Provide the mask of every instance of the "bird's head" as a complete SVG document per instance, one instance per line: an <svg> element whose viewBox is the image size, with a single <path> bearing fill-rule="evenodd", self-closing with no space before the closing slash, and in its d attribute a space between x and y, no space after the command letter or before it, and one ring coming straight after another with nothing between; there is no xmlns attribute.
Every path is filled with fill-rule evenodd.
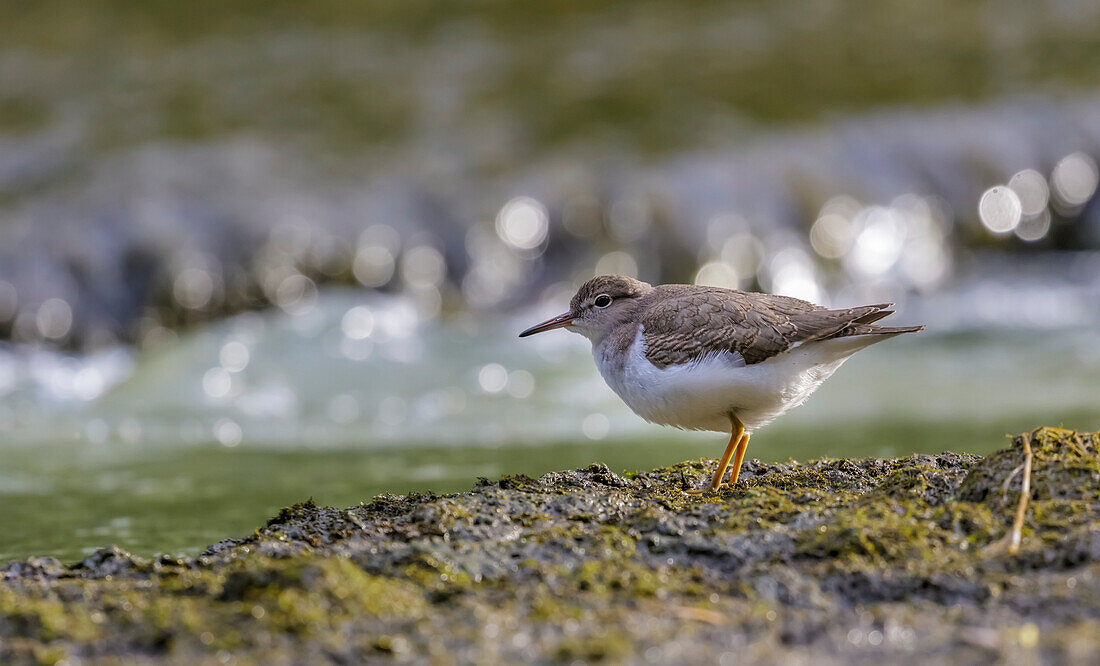
<svg viewBox="0 0 1100 666"><path fill-rule="evenodd" d="M558 328L566 327L594 341L600 340L616 325L628 320L634 315L639 299L654 289L650 284L629 277L617 275L597 276L583 284L572 298L569 311L534 326L522 332L521 337Z"/></svg>

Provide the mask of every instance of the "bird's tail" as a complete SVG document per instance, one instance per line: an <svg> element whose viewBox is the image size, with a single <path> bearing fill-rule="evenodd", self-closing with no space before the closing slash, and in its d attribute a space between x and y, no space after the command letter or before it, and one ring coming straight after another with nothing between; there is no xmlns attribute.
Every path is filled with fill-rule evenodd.
<svg viewBox="0 0 1100 666"><path fill-rule="evenodd" d="M925 329L923 325L896 327L881 326L874 323L896 312L894 310L880 309L854 320L846 327L831 337L844 337L866 335L896 335L905 333L918 332ZM890 304L885 304L879 307L886 307Z"/></svg>
<svg viewBox="0 0 1100 666"><path fill-rule="evenodd" d="M894 335L906 333L918 332L924 330L926 326L920 325L913 326L896 327L874 326L868 326L868 331L859 334Z"/></svg>

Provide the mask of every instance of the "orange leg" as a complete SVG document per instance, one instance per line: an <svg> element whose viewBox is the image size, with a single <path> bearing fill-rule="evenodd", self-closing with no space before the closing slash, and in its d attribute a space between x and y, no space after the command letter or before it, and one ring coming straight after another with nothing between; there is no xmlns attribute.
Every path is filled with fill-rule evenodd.
<svg viewBox="0 0 1100 666"><path fill-rule="evenodd" d="M724 487L722 480L731 460L736 452L736 459L734 465L734 469L730 485L736 483L748 441L748 435L744 430L744 426L736 417L731 414L731 437L722 457L708 489L709 492L714 492ZM686 491L691 494L699 494L706 491L700 490Z"/></svg>
<svg viewBox="0 0 1100 666"><path fill-rule="evenodd" d="M739 442L733 464L729 485L732 486L738 482L739 474L751 435L747 432L742 435Z"/></svg>

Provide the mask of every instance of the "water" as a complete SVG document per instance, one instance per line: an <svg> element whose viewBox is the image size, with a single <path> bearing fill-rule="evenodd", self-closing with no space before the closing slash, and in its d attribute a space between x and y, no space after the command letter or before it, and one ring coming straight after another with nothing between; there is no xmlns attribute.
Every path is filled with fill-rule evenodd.
<svg viewBox="0 0 1100 666"><path fill-rule="evenodd" d="M724 443L720 434L682 432L646 424L628 411L598 378L582 338L564 332L520 340L514 334L559 304L547 303L516 316L423 318L413 303L358 291L323 290L311 311L294 316L277 310L238 316L184 335L178 341L143 353L116 351L94 357L34 356L22 349L4 351L8 391L0 417L6 436L0 480L0 560L48 553L72 561L94 548L113 543L141 554L191 552L219 539L244 535L283 506L307 499L343 507L382 493L462 491L480 478L519 473L534 475L600 461L618 470L647 468L720 453ZM755 436L749 455L767 461L823 456L894 455L952 449L986 452L1005 445L1005 435L1046 424L1100 430L1100 358L1093 326L967 328L942 324L925 334L900 338L857 355L806 404ZM66 389L81 372L102 374L103 392L86 400ZM917 301L899 318L907 321L934 306ZM364 338L364 312L373 313L375 324Z"/></svg>

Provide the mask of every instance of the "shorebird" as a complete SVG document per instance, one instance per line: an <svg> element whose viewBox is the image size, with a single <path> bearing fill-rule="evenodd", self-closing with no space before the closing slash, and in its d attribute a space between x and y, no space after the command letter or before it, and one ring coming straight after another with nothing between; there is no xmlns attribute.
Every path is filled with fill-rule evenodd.
<svg viewBox="0 0 1100 666"><path fill-rule="evenodd" d="M730 432L729 442L709 485L709 491L719 491L732 458L733 464L729 485L736 484L751 433L802 403L852 355L870 345L901 334L923 330L924 326L886 327L873 323L893 313L889 303L833 310L791 297L696 285L672 284L654 286L626 276L604 275L588 280L572 298L569 311L522 331L520 337L564 327L590 339L596 366L607 384L634 412L649 422L685 429Z"/></svg>

